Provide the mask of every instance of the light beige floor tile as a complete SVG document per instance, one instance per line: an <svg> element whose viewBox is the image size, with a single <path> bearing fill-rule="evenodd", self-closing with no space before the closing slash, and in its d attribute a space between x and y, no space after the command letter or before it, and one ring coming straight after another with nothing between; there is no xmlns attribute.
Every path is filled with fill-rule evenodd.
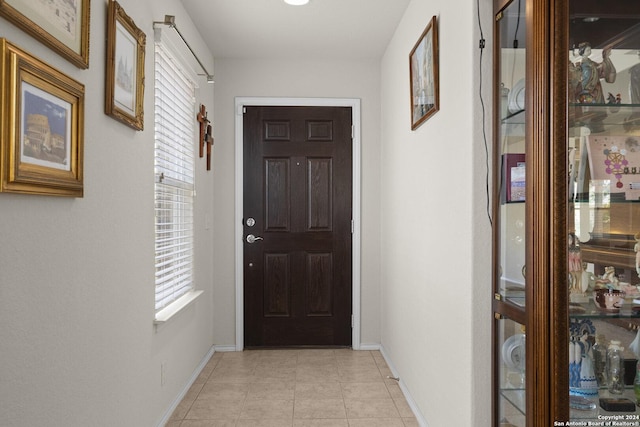
<svg viewBox="0 0 640 427"><path fill-rule="evenodd" d="M349 419L354 418L401 418L392 399L349 399L344 401L347 411L347 416Z"/></svg>
<svg viewBox="0 0 640 427"><path fill-rule="evenodd" d="M339 366L347 366L378 367L374 359L370 357L343 357L339 356L335 358Z"/></svg>
<svg viewBox="0 0 640 427"><path fill-rule="evenodd" d="M342 393L340 383L334 382L323 382L307 383L297 382L295 388L295 399L331 399L342 398Z"/></svg>
<svg viewBox="0 0 640 427"><path fill-rule="evenodd" d="M236 420L242 411L243 401L203 399L205 400L196 400L193 404L184 419L195 420Z"/></svg>
<svg viewBox="0 0 640 427"><path fill-rule="evenodd" d="M406 418L414 417L414 414L409 405L404 398L396 398L398 399L393 399L397 409L401 417Z"/></svg>
<svg viewBox="0 0 640 427"><path fill-rule="evenodd" d="M203 369L198 376L194 382L194 385L199 384L204 384L208 379L212 373L213 372L213 368L209 369Z"/></svg>
<svg viewBox="0 0 640 427"><path fill-rule="evenodd" d="M171 421L167 422L164 427L180 427L181 421L179 420L177 421Z"/></svg>
<svg viewBox="0 0 640 427"><path fill-rule="evenodd" d="M223 365L222 362L213 370L212 375L223 373L248 374L252 373L257 367L257 363L235 363L235 362Z"/></svg>
<svg viewBox="0 0 640 427"><path fill-rule="evenodd" d="M341 383L343 399L387 399L391 397L384 383L381 380L380 382L350 383Z"/></svg>
<svg viewBox="0 0 640 427"><path fill-rule="evenodd" d="M371 351L363 350L359 350L355 351L351 349L347 348L343 349L340 349L334 350L336 356L362 357L372 357L372 353Z"/></svg>
<svg viewBox="0 0 640 427"><path fill-rule="evenodd" d="M419 424L416 418L402 418L403 422L405 427L419 427Z"/></svg>
<svg viewBox="0 0 640 427"><path fill-rule="evenodd" d="M402 419L398 418L365 418L361 419L349 419L349 427L404 427Z"/></svg>
<svg viewBox="0 0 640 427"><path fill-rule="evenodd" d="M270 349L268 350L256 350L256 352L261 358L276 357L287 358L296 357L302 352L306 350L286 349L279 350L277 349Z"/></svg>
<svg viewBox="0 0 640 427"><path fill-rule="evenodd" d="M337 360L333 357L311 357L307 358L298 358L297 368L319 368L326 367L337 368Z"/></svg>
<svg viewBox="0 0 640 427"><path fill-rule="evenodd" d="M272 381L287 382L295 382L296 378L296 373L297 371L295 367L281 367L277 368L267 367L260 367L260 366L256 368L254 375L255 381L260 382L268 382Z"/></svg>
<svg viewBox="0 0 640 427"><path fill-rule="evenodd" d="M209 378L207 382L226 383L249 383L254 382L255 378L254 370L236 370L218 371L216 368Z"/></svg>
<svg viewBox="0 0 640 427"><path fill-rule="evenodd" d="M178 405L172 414L170 418L171 421L179 421L185 418L186 415L190 409L193 403L193 400L189 400L183 399Z"/></svg>
<svg viewBox="0 0 640 427"><path fill-rule="evenodd" d="M389 368L385 368L379 367L379 371L383 379L390 379L394 377L394 375L392 371Z"/></svg>
<svg viewBox="0 0 640 427"><path fill-rule="evenodd" d="M343 399L339 398L340 399L295 399L294 419L338 418L342 419L346 417L345 407Z"/></svg>
<svg viewBox="0 0 640 427"><path fill-rule="evenodd" d="M298 354L298 359L313 358L323 357L334 358L335 356L335 350L329 349L310 349L306 350L301 350Z"/></svg>
<svg viewBox="0 0 640 427"><path fill-rule="evenodd" d="M244 403L239 419L246 419L265 420L268 419L293 419L293 414L294 400L266 399L247 399Z"/></svg>
<svg viewBox="0 0 640 427"><path fill-rule="evenodd" d="M260 356L260 351L254 351L248 350L250 351L243 351L237 352L235 351L222 353L222 360L232 360L245 359L243 360L258 359Z"/></svg>
<svg viewBox="0 0 640 427"><path fill-rule="evenodd" d="M338 372L341 382L371 382L382 381L382 377L377 367L354 367L350 368L344 367L339 367Z"/></svg>
<svg viewBox="0 0 640 427"><path fill-rule="evenodd" d="M240 419L236 425L236 427L292 427L292 419L263 420Z"/></svg>
<svg viewBox="0 0 640 427"><path fill-rule="evenodd" d="M298 367L296 375L296 382L336 382L340 381L340 377L338 373L338 369L335 367L325 367L313 368L315 367L304 368Z"/></svg>
<svg viewBox="0 0 640 427"><path fill-rule="evenodd" d="M270 383L259 383L251 384L248 395L248 399L269 399L290 400L294 400L295 388L295 382L272 382Z"/></svg>
<svg viewBox="0 0 640 427"><path fill-rule="evenodd" d="M266 357L260 358L256 366L258 368L291 368L295 369L297 365L298 360L297 356L293 357L270 357Z"/></svg>
<svg viewBox="0 0 640 427"><path fill-rule="evenodd" d="M353 351L349 349L305 349L301 350L250 350L243 352L215 353L172 416L167 427L374 427L418 426L417 422L397 382L384 377L392 374L379 351Z"/></svg>
<svg viewBox="0 0 640 427"><path fill-rule="evenodd" d="M345 419L293 419L293 427L349 427L348 421Z"/></svg>
<svg viewBox="0 0 640 427"><path fill-rule="evenodd" d="M385 384L392 398L397 399L404 399L404 394L401 389L397 381L391 380L385 380Z"/></svg>
<svg viewBox="0 0 640 427"><path fill-rule="evenodd" d="M181 427L236 427L236 420L184 420L180 426Z"/></svg>
<svg viewBox="0 0 640 427"><path fill-rule="evenodd" d="M209 381L204 386L198 396L198 399L229 400L243 401L247 396L251 384L237 383L218 383Z"/></svg>

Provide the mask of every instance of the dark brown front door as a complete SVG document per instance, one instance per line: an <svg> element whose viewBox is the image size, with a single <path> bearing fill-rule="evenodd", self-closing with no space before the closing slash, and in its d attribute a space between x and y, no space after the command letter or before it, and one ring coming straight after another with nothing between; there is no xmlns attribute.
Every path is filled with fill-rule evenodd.
<svg viewBox="0 0 640 427"><path fill-rule="evenodd" d="M352 138L351 107L246 107L244 118L244 214L244 328L245 346L351 346L352 276Z"/></svg>

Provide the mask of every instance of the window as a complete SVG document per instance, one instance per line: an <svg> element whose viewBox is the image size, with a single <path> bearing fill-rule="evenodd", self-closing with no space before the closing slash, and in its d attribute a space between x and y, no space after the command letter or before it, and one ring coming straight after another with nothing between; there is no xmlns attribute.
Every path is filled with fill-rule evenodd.
<svg viewBox="0 0 640 427"><path fill-rule="evenodd" d="M195 85L187 76L182 66L172 56L165 46L161 42L155 44L155 307L158 311L193 289L193 234L194 174L194 137Z"/></svg>

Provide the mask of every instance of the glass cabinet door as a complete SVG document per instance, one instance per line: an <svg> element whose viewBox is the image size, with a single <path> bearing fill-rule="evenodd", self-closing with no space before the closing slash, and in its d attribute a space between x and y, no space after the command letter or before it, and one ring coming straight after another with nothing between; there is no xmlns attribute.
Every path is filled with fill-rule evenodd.
<svg viewBox="0 0 640 427"><path fill-rule="evenodd" d="M640 2L624 0L611 0L604 2L569 0L567 98L567 172L568 176L567 243L567 292L569 296L569 329L567 337L569 387L567 391L571 421L591 423L613 420L629 422L621 425L640 426L640 414L634 389L637 361L640 355L640 233Z"/></svg>
<svg viewBox="0 0 640 427"><path fill-rule="evenodd" d="M499 124L496 130L496 160L501 166L499 170L497 196L500 200L496 215L497 247L496 298L523 309L525 305L525 202L525 80L526 76L525 57L525 0L514 0L497 15L497 39L500 47L498 61L500 72L498 108Z"/></svg>
<svg viewBox="0 0 640 427"><path fill-rule="evenodd" d="M525 222L526 204L525 191L526 187L525 174L526 169L525 148L525 81L526 77L525 48L526 21L525 16L526 0L512 0L495 15L495 85L498 90L495 94L494 159L494 213L493 217L494 245L493 261L494 311L494 394L494 425L507 426L526 426L525 319L526 307Z"/></svg>

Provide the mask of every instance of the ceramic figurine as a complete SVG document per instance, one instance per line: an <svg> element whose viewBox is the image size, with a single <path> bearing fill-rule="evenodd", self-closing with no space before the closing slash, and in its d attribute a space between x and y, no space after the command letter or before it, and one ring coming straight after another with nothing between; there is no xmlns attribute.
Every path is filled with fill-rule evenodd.
<svg viewBox="0 0 640 427"><path fill-rule="evenodd" d="M568 268L571 282L570 293L582 293L582 285L581 285L583 268L582 265L581 256L578 237L573 233L569 233L568 240L569 245L568 254Z"/></svg>
<svg viewBox="0 0 640 427"><path fill-rule="evenodd" d="M615 274L615 267L611 266L607 266L604 273L600 279L596 279L596 286L602 288L619 289L619 281Z"/></svg>
<svg viewBox="0 0 640 427"><path fill-rule="evenodd" d="M596 279L594 274L588 271L587 272L588 263L584 262L583 261L582 266L583 270L581 276L581 289L583 293L587 293L593 291L595 285Z"/></svg>
<svg viewBox="0 0 640 427"><path fill-rule="evenodd" d="M579 85L577 92L577 102L586 104L601 103L605 103L605 99L600 81L602 79L609 83L615 82L616 78L616 71L615 67L610 59L611 49L610 47L603 49L602 55L604 60L599 64L588 57L591 55L591 45L587 42L579 43L579 52L581 59L579 66L581 72Z"/></svg>

